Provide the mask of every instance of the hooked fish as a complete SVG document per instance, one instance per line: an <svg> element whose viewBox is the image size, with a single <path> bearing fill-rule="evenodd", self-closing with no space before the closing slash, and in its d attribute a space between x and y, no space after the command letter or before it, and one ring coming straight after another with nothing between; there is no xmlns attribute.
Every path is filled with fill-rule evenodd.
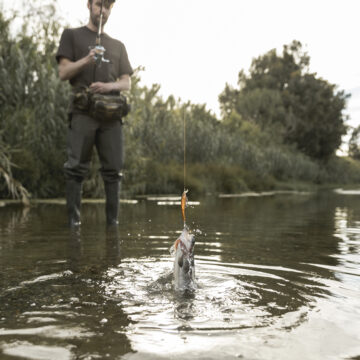
<svg viewBox="0 0 360 360"><path fill-rule="evenodd" d="M183 230L179 238L175 241L174 248L175 257L174 264L174 282L176 290L182 290L191 288L194 284L195 280L195 271L194 254L195 236L189 232L189 228L185 225Z"/></svg>
<svg viewBox="0 0 360 360"><path fill-rule="evenodd" d="M190 231L186 224L185 209L187 205L187 195L188 190L184 190L182 195L181 202L182 215L184 222L184 227L181 234L172 247L172 251L175 255L174 268L174 282L176 290L182 290L191 288L194 284L195 280L195 272L194 253L195 237Z"/></svg>

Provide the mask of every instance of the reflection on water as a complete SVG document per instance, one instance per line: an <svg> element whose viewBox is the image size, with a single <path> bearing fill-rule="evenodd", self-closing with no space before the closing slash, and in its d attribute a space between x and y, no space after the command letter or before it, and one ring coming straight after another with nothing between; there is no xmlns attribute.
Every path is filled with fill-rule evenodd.
<svg viewBox="0 0 360 360"><path fill-rule="evenodd" d="M195 259L197 287L194 292L175 292L172 282L173 258L168 251L182 228L180 208L172 204L170 199L122 204L120 229L105 228L104 204L85 204L83 210L83 227L73 232L66 228L65 210L63 205L42 204L30 209L12 206L0 208L0 358L5 359L117 359L121 358L158 359L165 358L242 359L355 359L360 353L360 197L341 194L321 194L279 194L271 196L199 199L188 211L189 222L196 235Z"/></svg>

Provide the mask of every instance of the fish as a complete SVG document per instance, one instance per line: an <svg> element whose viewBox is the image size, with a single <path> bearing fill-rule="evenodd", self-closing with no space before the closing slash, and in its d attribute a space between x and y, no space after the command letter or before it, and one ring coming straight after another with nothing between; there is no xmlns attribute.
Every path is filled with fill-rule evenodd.
<svg viewBox="0 0 360 360"><path fill-rule="evenodd" d="M195 236L190 231L186 224L186 220L185 209L188 203L187 194L188 190L184 190L181 199L181 204L182 216L184 223L184 227L179 237L175 242L170 251L175 255L174 264L174 285L176 290L182 290L194 288L195 282L195 267L194 256Z"/></svg>
<svg viewBox="0 0 360 360"><path fill-rule="evenodd" d="M175 242L173 246L173 252L175 256L174 263L174 284L175 290L180 290L193 289L195 286L195 267L194 256L195 236L190 232L189 228L185 225L179 237Z"/></svg>

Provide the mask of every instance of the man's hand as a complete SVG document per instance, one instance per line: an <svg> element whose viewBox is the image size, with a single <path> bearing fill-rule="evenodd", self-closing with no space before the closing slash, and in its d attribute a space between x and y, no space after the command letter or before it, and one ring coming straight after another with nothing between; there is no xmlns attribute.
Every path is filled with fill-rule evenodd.
<svg viewBox="0 0 360 360"><path fill-rule="evenodd" d="M114 90L114 83L110 82L111 83L98 82L94 82L96 83L92 83L89 88L92 93L108 93Z"/></svg>
<svg viewBox="0 0 360 360"><path fill-rule="evenodd" d="M95 49L91 49L87 55L79 60L75 62L71 61L65 57L61 57L59 63L58 69L59 71L59 75L60 79L64 81L72 79L75 76L87 66L95 63L95 55L96 51Z"/></svg>
<svg viewBox="0 0 360 360"><path fill-rule="evenodd" d="M89 88L92 93L108 93L112 91L125 91L130 90L131 82L130 76L126 74L120 77L117 81L113 82L106 83L102 82L96 82L91 84Z"/></svg>
<svg viewBox="0 0 360 360"><path fill-rule="evenodd" d="M95 62L96 49L94 48L92 48L89 52L89 53L84 59L86 64L94 64Z"/></svg>

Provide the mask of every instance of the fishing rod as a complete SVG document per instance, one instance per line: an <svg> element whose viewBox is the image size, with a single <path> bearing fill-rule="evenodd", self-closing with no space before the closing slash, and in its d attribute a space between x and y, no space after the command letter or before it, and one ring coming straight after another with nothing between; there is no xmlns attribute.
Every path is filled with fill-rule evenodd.
<svg viewBox="0 0 360 360"><path fill-rule="evenodd" d="M103 18L103 14L102 12L104 4L104 0L101 1L100 16L98 30L96 38L95 46L91 48L95 49L95 54L94 56L96 65L100 67L103 61L104 62L109 62L109 60L104 58L105 49L101 44L101 35Z"/></svg>

